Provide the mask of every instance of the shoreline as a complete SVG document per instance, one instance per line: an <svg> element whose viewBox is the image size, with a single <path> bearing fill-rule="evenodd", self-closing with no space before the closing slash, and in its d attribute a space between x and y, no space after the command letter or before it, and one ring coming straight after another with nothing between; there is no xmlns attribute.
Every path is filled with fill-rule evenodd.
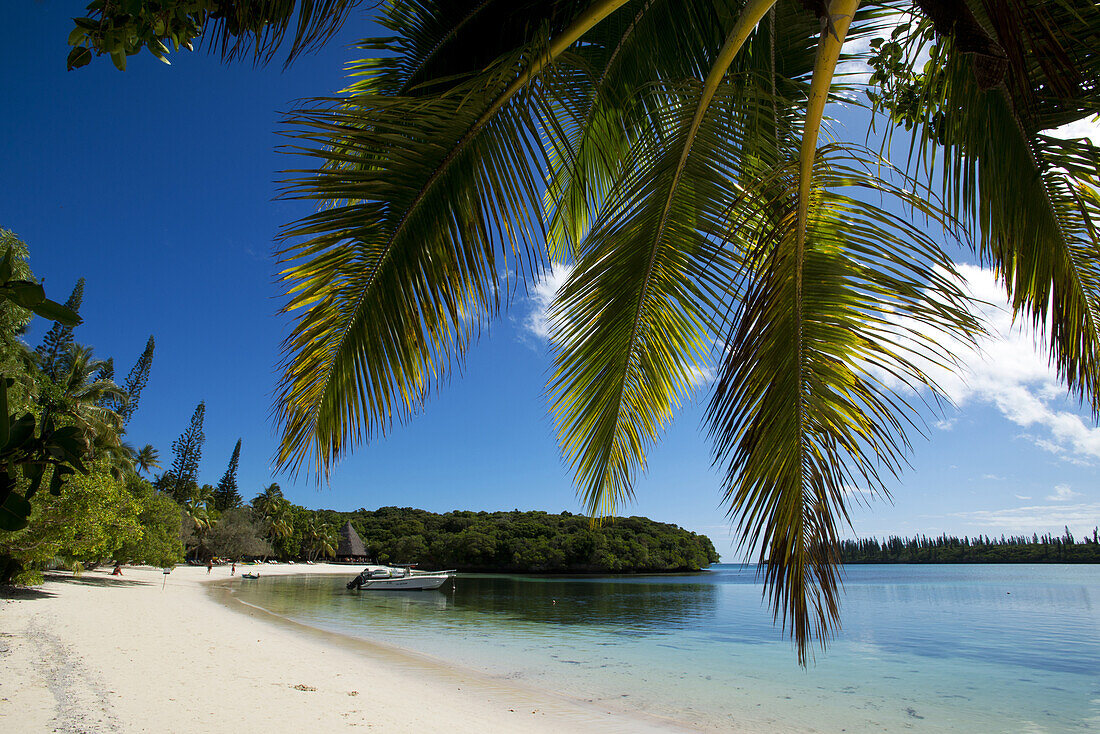
<svg viewBox="0 0 1100 734"><path fill-rule="evenodd" d="M117 732L341 731L367 729L390 732L433 731L478 732L646 732L693 731L690 727L576 701L554 693L530 689L392 645L347 637L297 623L233 598L229 567L219 566L208 576L204 567L179 566L166 579L159 568L127 567L122 577L110 577L108 568L81 574L49 573L43 586L9 590L0 597L0 716L15 731ZM352 566L333 564L265 564L260 575L348 574Z"/></svg>

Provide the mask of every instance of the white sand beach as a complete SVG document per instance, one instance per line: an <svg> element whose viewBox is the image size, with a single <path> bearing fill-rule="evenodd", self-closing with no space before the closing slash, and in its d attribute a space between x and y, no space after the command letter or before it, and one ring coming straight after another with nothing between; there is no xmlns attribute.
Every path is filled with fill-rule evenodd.
<svg viewBox="0 0 1100 734"><path fill-rule="evenodd" d="M238 612L213 598L206 584L230 579L230 567L184 567L164 578L160 569L127 567L122 577L108 576L109 568L81 574L50 574L41 587L11 590L0 596L0 731L33 734L40 732L104 733L153 732L329 732L367 729L384 732L633 732L677 730L658 722L628 716L452 667L408 652L341 638L271 618L265 611L243 607ZM347 565L263 565L261 574L333 573L354 575Z"/></svg>

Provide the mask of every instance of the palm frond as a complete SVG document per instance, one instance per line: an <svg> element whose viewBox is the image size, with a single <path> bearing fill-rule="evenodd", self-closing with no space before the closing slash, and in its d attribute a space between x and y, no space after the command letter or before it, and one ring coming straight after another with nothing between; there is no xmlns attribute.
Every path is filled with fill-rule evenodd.
<svg viewBox="0 0 1100 734"><path fill-rule="evenodd" d="M300 54L313 51L322 46L338 32L354 10L366 5L375 6L379 4L376 0L251 0L250 2L226 3L210 16L203 31L203 40L210 48L216 49L227 61L251 56L256 63L268 63L288 39L290 45L285 62L287 66Z"/></svg>
<svg viewBox="0 0 1100 734"><path fill-rule="evenodd" d="M939 172L946 202L954 213L976 234L978 253L985 262L992 264L1007 290L1012 306L1049 337L1051 360L1073 394L1090 405L1094 415L1100 415L1100 236L1097 229L1096 187L1100 177L1100 150L1085 140L1066 142L1043 134L1034 126L1050 122L1050 115L1036 115L1027 98L1010 92L1024 83L1041 90L1042 70L1036 67L1037 78L1022 83L1017 79L985 91L979 89L968 67L952 51L950 39L943 39L934 52L930 68L943 71L918 77L917 89L928 115L914 129L918 157L929 177ZM1089 17L1100 23L1100 11L1093 8Z"/></svg>
<svg viewBox="0 0 1100 734"><path fill-rule="evenodd" d="M853 164L842 151L830 146L818 150L813 175L812 200L804 240L800 231L801 171L797 163L751 190L771 193L745 200L734 229L753 261L707 414L717 462L726 465L727 499L745 548L758 550L775 616L790 628L803 664L812 638L824 645L829 631L838 624L839 569L835 549L840 526L847 521L846 491L856 487L885 492L884 478L900 471L909 445L905 430L916 410L897 390L897 381L915 390L936 388L927 365L951 365L953 357L938 335L968 340L979 330L954 279L950 258L917 226L861 199L881 196L944 223L933 206Z"/></svg>
<svg viewBox="0 0 1100 734"><path fill-rule="evenodd" d="M283 385L275 410L283 434L277 464L297 471L305 465L319 477L353 444L414 413L453 360L461 357L484 317L498 308L497 257L509 251L537 267L541 192L530 168L546 158L530 106L542 104L543 89L529 83L583 33L626 1L604 0L588 7L559 34L520 38L515 48L474 78L435 95L405 96L376 93L376 80L370 71L342 97L296 113L292 120L303 151L321 160L321 166L293 182L289 195L320 200L328 206L287 229L283 276L291 297L284 311L300 313L297 324L285 343Z"/></svg>
<svg viewBox="0 0 1100 734"><path fill-rule="evenodd" d="M551 387L560 442L577 475L578 489L592 515L611 515L630 494L635 472L644 465L644 455L683 398L693 392L696 379L708 372L710 322L729 300L728 285L738 262L696 228L701 203L720 208L736 195L736 184L730 176L730 161L740 158L743 139L729 124L715 125L717 115L707 116L720 87L728 97L727 72L744 44L775 0L749 0L714 59L702 85L651 89L652 102L640 104L652 126L637 142L593 229L578 247L577 275L565 284L554 312L553 341L558 365ZM576 234L582 228L574 223L568 227Z"/></svg>

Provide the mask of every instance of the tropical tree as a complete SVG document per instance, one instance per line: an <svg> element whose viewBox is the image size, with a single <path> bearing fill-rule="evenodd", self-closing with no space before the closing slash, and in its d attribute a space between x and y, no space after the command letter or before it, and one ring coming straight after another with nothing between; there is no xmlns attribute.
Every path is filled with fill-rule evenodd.
<svg viewBox="0 0 1100 734"><path fill-rule="evenodd" d="M123 384L123 388L126 394L126 400L119 403L118 411L124 423L128 423L139 405L141 393L148 382L155 348L155 338L150 334L144 351L128 374Z"/></svg>
<svg viewBox="0 0 1100 734"><path fill-rule="evenodd" d="M159 452L151 445L148 444L134 454L134 462L139 471L144 473L151 474L152 470L162 468L159 459Z"/></svg>
<svg viewBox="0 0 1100 734"><path fill-rule="evenodd" d="M561 446L592 515L610 514L628 498L647 451L704 375L715 374L707 419L731 517L764 566L775 614L790 628L804 662L809 640L838 622L837 533L847 519L846 487L855 483L883 493L907 460L907 426L920 421L918 396L935 395L933 367L953 367L952 346L979 333L941 237L954 236L996 270L1017 313L1046 331L1053 363L1073 394L1100 411L1100 235L1100 152L1086 140L1061 141L1045 131L1100 112L1100 10L1094 1L926 0L460 0L382 5L385 38L365 39L347 93L303 107L290 117L291 133L318 164L291 183L290 194L322 203L318 212L287 228L281 261L294 327L288 337L276 413L282 433L279 466L322 476L350 449L414 414L501 304L500 271L531 275L556 262L572 269L551 310L555 370L549 386ZM885 159L892 151L819 140L826 105L853 91L835 72L844 52L873 65L869 98L890 135L910 135L912 154L904 173ZM288 35L290 9L298 9L290 55L341 24L351 3L303 3L273 3L268 26L254 13L246 23L215 22L208 37L231 55L249 47L262 60Z"/></svg>
<svg viewBox="0 0 1100 734"><path fill-rule="evenodd" d="M302 550L306 552L308 560L313 561L320 556L329 557L335 557L335 549L338 542L335 529L329 524L320 521L313 515L307 517L302 532Z"/></svg>
<svg viewBox="0 0 1100 734"><path fill-rule="evenodd" d="M238 439L232 454L226 471L215 489L213 502L215 509L222 511L241 506L241 497L238 490L236 477L238 468L241 445L241 439Z"/></svg>
<svg viewBox="0 0 1100 734"><path fill-rule="evenodd" d="M194 493L197 481L198 466L201 460L201 453L205 438L203 427L205 412L205 402L201 401L196 407L188 426L172 445L174 457L171 469L164 475L167 481L162 489L170 494L176 501L181 503Z"/></svg>
<svg viewBox="0 0 1100 734"><path fill-rule="evenodd" d="M251 500L252 507L261 515L265 516L271 513L280 503L285 502L283 493L279 484L272 483Z"/></svg>
<svg viewBox="0 0 1100 734"><path fill-rule="evenodd" d="M52 379L56 379L62 371L66 356L73 344L73 326L60 322L55 322L36 351L40 366L43 372ZM64 306L72 312L78 314L82 303L85 284L85 280L82 276L77 282Z"/></svg>
<svg viewBox="0 0 1100 734"><path fill-rule="evenodd" d="M47 390L43 399L55 414L68 417L79 429L94 453L102 452L110 457L114 475L118 477L134 467L129 454L122 442L122 418L108 406L118 401L125 402L125 392L112 381L103 377L104 361L95 359L92 348L77 344L71 344L59 368L55 384L57 392Z"/></svg>

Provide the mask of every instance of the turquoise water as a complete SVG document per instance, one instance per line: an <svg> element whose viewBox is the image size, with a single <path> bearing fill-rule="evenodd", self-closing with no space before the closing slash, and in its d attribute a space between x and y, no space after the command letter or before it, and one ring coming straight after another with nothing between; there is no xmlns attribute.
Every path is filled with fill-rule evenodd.
<svg viewBox="0 0 1100 734"><path fill-rule="evenodd" d="M239 599L315 627L411 649L500 678L598 703L602 707L645 712L701 729L812 732L1100 732L1100 566L1002 565L847 566L841 632L806 671L798 667L792 646L772 624L754 568L723 564L699 575L579 578L471 575L458 577L456 588L430 592L346 592L343 577L269 577L235 587Z"/></svg>

